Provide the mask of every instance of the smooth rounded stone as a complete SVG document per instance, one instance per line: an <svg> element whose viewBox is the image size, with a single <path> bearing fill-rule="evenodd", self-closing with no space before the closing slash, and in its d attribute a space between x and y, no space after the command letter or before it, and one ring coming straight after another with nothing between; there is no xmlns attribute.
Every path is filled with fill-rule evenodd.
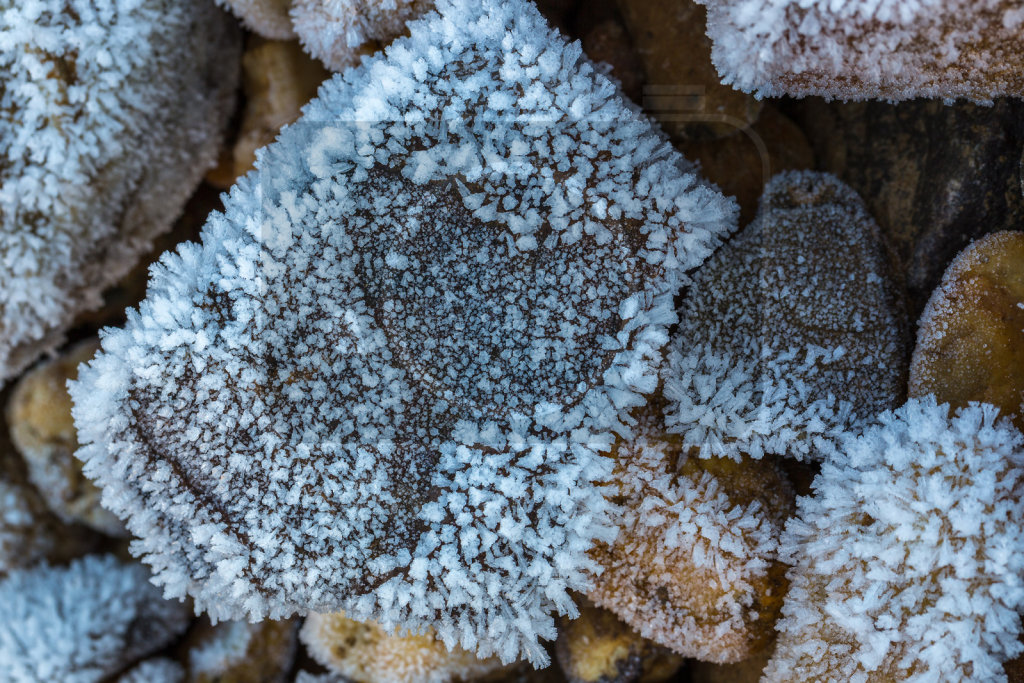
<svg viewBox="0 0 1024 683"><path fill-rule="evenodd" d="M66 382L77 378L78 365L91 359L99 347L99 340L94 338L79 343L55 359L40 364L23 376L14 387L7 405L7 421L13 444L25 460L28 477L53 512L66 523L79 523L111 536L125 536L126 532L120 520L100 504L100 490L82 473L82 462L74 457L78 444Z"/></svg>
<svg viewBox="0 0 1024 683"><path fill-rule="evenodd" d="M282 683L290 670L296 653L298 620L268 620L256 623L241 621L227 621L212 625L205 617L192 628L181 648L186 651L181 660L187 661L187 680L191 683Z"/></svg>
<svg viewBox="0 0 1024 683"><path fill-rule="evenodd" d="M1024 146L1024 103L1016 100L998 100L990 107L961 104L946 105L937 101L913 101L892 105L879 102L843 104L810 99L795 104L787 110L806 132L815 149L820 169L831 171L857 190L895 249L905 270L910 320L916 320L952 258L972 240L991 232L1019 228L1024 222L1024 198L1021 185L1021 151Z"/></svg>
<svg viewBox="0 0 1024 683"><path fill-rule="evenodd" d="M595 606L583 597L579 602L580 615L574 619L564 617L559 620L559 634L555 644L557 660L569 683L658 683L669 679L682 667L683 659L638 634L609 611Z"/></svg>
<svg viewBox="0 0 1024 683"><path fill-rule="evenodd" d="M757 121L739 134L714 140L681 140L675 144L687 158L699 163L705 176L727 195L736 197L740 207L740 222L743 226L755 218L759 199L769 179L780 171L812 169L815 165L815 154L806 136L799 126L770 103L766 103Z"/></svg>
<svg viewBox="0 0 1024 683"><path fill-rule="evenodd" d="M489 677L507 667L496 657L481 658L459 647L450 650L431 633L403 635L390 634L375 623L361 623L348 618L343 613L309 615L300 632L300 637L308 652L318 663L346 679L358 683L402 683L406 681L422 681L426 683L447 683L476 681Z"/></svg>
<svg viewBox="0 0 1024 683"><path fill-rule="evenodd" d="M1024 232L1000 232L985 237L973 243L954 259L928 303L922 316L910 370L909 391L911 396L936 395L941 402L950 403L952 407L964 407L973 401L995 404L1004 415L1011 416L1018 428L1024 430L1024 282Z"/></svg>
<svg viewBox="0 0 1024 683"><path fill-rule="evenodd" d="M297 41L273 41L254 38L248 42L242 58L244 105L240 130L232 151L233 180L252 169L256 159L256 150L274 141L282 127L294 121L299 117L302 106L314 97L319 86L330 74L321 64L304 53Z"/></svg>
<svg viewBox="0 0 1024 683"><path fill-rule="evenodd" d="M657 119L674 139L712 138L732 135L756 121L763 107L763 102L723 84L711 60L711 40L705 35L706 10L691 0L619 0L619 8L643 64L646 75L643 104L646 110Z"/></svg>

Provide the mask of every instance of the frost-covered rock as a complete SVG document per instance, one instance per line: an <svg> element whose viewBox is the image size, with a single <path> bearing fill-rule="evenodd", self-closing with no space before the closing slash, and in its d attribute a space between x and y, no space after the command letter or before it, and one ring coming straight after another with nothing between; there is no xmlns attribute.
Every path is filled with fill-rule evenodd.
<svg viewBox="0 0 1024 683"><path fill-rule="evenodd" d="M744 91L771 97L785 95L823 95L830 98L907 100L919 97L989 101L996 97L1024 95L1024 49L1019 38L1024 27L1024 9L1017 0L703 0L697 0L708 7L708 33L714 41L712 58L724 81Z"/></svg>
<svg viewBox="0 0 1024 683"><path fill-rule="evenodd" d="M0 577L13 570L30 567L44 560L59 560L66 559L82 552L90 546L96 539L87 534L83 535L80 529L65 526L50 511L36 490L26 483L0 472Z"/></svg>
<svg viewBox="0 0 1024 683"><path fill-rule="evenodd" d="M495 657L480 658L458 646L449 649L429 631L422 634L391 635L375 623L362 623L351 620L341 613L309 615L300 632L301 638L309 653L316 661L344 680L356 683L403 683L410 681L425 683L467 683L491 677L508 667Z"/></svg>
<svg viewBox="0 0 1024 683"><path fill-rule="evenodd" d="M0 239L0 383L10 378L42 353L58 344L77 313L101 305L100 292L128 272L156 235L167 230L217 154L221 130L232 107L238 67L239 37L233 21L207 0L6 0L0 3Z"/></svg>
<svg viewBox="0 0 1024 683"><path fill-rule="evenodd" d="M820 458L846 430L855 430L882 411L897 406L904 395L906 334L900 292L880 233L857 194L831 175L807 172L785 172L774 177L765 189L758 217L699 269L684 301L665 373L665 392L670 401L667 418L669 430L682 435L684 447L698 449L702 457L777 454L804 460Z"/></svg>
<svg viewBox="0 0 1024 683"><path fill-rule="evenodd" d="M784 590L784 565L777 561L778 542L785 519L792 512L794 495L788 481L771 460L701 459L683 449L679 438L665 434L664 419L649 406L640 417L637 438L619 443L613 452L617 463L613 474L620 532L613 543L598 542L590 553L602 570L587 595L598 605L609 609L644 637L687 657L716 662L736 662L765 647L771 641Z"/></svg>
<svg viewBox="0 0 1024 683"><path fill-rule="evenodd" d="M237 184L204 229L202 245L185 244L154 267L148 297L122 330L107 331L101 353L81 373L71 390L86 472L104 488L104 499L139 539L133 547L173 596L189 594L216 619L340 611L386 627L432 627L442 641L488 657L547 659L537 639L554 637L553 614L575 611L568 591L589 584L587 548L615 534L599 487L612 468L601 452L630 427L629 413L653 389L683 271L699 265L733 224L736 205L705 185L657 131L578 50L550 29L530 2L447 0L386 51L335 77L258 159L257 170Z"/></svg>
<svg viewBox="0 0 1024 683"><path fill-rule="evenodd" d="M997 408L977 403L951 414L947 405L915 398L897 411L884 413L863 435L844 439L840 455L827 459L813 485L814 495L798 500L799 514L788 523L781 552L790 564L790 588L785 600L776 651L765 672L765 681L1005 681L1001 662L1024 650L1018 638L1024 598L1024 437L1005 419L997 421Z"/></svg>
<svg viewBox="0 0 1024 683"><path fill-rule="evenodd" d="M103 680L123 670L134 661L167 645L185 629L189 622L189 610L185 604L163 599L158 588L151 584L149 570L137 564L123 564L110 555L90 555L62 567L41 566L12 573L0 582L0 659L3 681L60 681L64 683L86 683Z"/></svg>

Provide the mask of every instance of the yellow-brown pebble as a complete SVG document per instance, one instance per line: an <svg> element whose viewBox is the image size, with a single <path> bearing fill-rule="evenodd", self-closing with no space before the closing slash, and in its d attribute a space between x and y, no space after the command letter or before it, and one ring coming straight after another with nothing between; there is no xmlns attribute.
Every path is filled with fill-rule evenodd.
<svg viewBox="0 0 1024 683"><path fill-rule="evenodd" d="M357 683L404 683L408 681L427 683L443 683L481 681L508 668L496 658L482 659L458 647L451 651L431 633L401 636L389 634L377 624L356 622L341 613L308 615L299 637L313 658L331 671Z"/></svg>
<svg viewBox="0 0 1024 683"><path fill-rule="evenodd" d="M918 337L910 371L909 392L911 396L936 395L939 401L958 407L973 401L985 402L998 406L1005 415L1013 416L1017 428L1024 429L1024 242L1024 233L1005 231L990 235L975 242L953 260L926 307L919 326Z"/></svg>
<svg viewBox="0 0 1024 683"><path fill-rule="evenodd" d="M595 606L589 600L583 599L579 601L580 615L575 619L560 618L556 650L557 660L569 683L659 683L672 677L682 665L683 659L639 635L609 611Z"/></svg>
<svg viewBox="0 0 1024 683"><path fill-rule="evenodd" d="M28 478L55 514L66 523L79 523L111 536L125 536L122 522L100 505L100 492L82 472L82 463L73 455L79 446L71 412L72 405L66 386L68 380L76 379L79 364L92 358L99 346L98 339L89 339L74 346L58 357L38 365L22 377L15 386L8 402L6 415L12 442L25 461Z"/></svg>
<svg viewBox="0 0 1024 683"><path fill-rule="evenodd" d="M270 41L257 38L250 41L243 55L243 86L246 102L239 136L235 145L233 154L236 177L242 175L250 169L255 161L255 150L272 142L281 128L297 119L302 106L315 96L319 86L330 74L321 64L304 53L297 41Z"/></svg>
<svg viewBox="0 0 1024 683"><path fill-rule="evenodd" d="M772 653L771 648L767 648L761 652L745 660L731 664L718 664L696 661L689 664L687 668L691 683L759 683L762 673L769 660Z"/></svg>

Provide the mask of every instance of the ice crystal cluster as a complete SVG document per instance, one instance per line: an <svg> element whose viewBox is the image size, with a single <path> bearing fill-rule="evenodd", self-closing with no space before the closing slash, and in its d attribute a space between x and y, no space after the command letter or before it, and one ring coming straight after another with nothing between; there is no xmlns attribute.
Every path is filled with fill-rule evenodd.
<svg viewBox="0 0 1024 683"><path fill-rule="evenodd" d="M921 97L989 101L998 96L1024 95L1024 51L1020 38L1024 25L1024 7L1016 0L696 0L708 8L708 34L713 40L712 59L724 82L747 92L770 97L785 95L823 95L829 98L906 100Z"/></svg>
<svg viewBox="0 0 1024 683"><path fill-rule="evenodd" d="M615 433L629 434L629 413L653 388L683 272L700 264L735 220L735 206L701 181L651 124L526 2L447 0L386 51L333 78L226 198L224 212L211 214L199 245L185 244L154 267L147 299L121 329L106 332L102 351L71 387L86 473L104 487L104 501L139 539L134 546L172 596L190 595L215 619L339 611L392 628L432 627L445 644L510 661L524 655L538 664L548 659L537 639L554 637L553 612L574 612L568 591L588 585L590 543L615 535L599 485L612 471L604 451Z"/></svg>
<svg viewBox="0 0 1024 683"><path fill-rule="evenodd" d="M1001 662L1021 652L1019 611L1024 607L1024 530L1020 524L1024 516L1024 437L989 404L974 404L950 414L948 406L928 399L913 399L896 412L887 412L861 435L844 439L841 454L827 459L814 483L814 496L799 499L799 514L787 525L782 552L792 566L776 652L765 671L765 681L988 681L1005 680Z"/></svg>
<svg viewBox="0 0 1024 683"><path fill-rule="evenodd" d="M620 532L613 543L598 543L591 553L603 570L588 595L599 606L609 609L641 635L684 656L715 662L734 662L746 658L769 641L785 588L781 580L786 567L777 561L778 540L786 517L792 512L792 491L784 476L768 461L703 460L685 454L678 437L664 434L664 420L653 414L641 418L638 438L617 445L614 475Z"/></svg>
<svg viewBox="0 0 1024 683"><path fill-rule="evenodd" d="M110 555L91 555L74 561L67 567L38 566L12 573L0 582L0 659L3 681L60 681L64 683L88 683L107 679L123 670L135 660L168 644L185 629L189 621L188 608L182 603L163 600L157 587L150 584L150 572L139 564L123 564Z"/></svg>
<svg viewBox="0 0 1024 683"><path fill-rule="evenodd" d="M703 457L776 454L818 460L846 430L854 430L883 410L897 406L903 394L905 334L900 301L880 232L854 191L829 174L787 171L774 177L765 189L757 219L715 254L695 273L680 313L681 322L671 345L664 392L671 402L666 420L670 430L682 435L684 448L696 448Z"/></svg>
<svg viewBox="0 0 1024 683"><path fill-rule="evenodd" d="M0 328L0 384L57 343L78 312L100 305L100 292L127 272L156 235L168 229L216 155L221 129L233 102L240 41L232 21L208 0L5 0L0 3L0 102Z"/></svg>

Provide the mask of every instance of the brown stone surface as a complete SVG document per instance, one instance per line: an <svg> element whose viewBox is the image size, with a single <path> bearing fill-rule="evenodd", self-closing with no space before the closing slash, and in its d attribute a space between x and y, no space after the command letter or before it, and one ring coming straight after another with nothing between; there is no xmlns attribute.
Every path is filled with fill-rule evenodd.
<svg viewBox="0 0 1024 683"><path fill-rule="evenodd" d="M684 140L677 143L677 147L689 159L700 163L703 176L718 186L724 194L736 197L741 209L740 222L741 226L751 221L756 214L760 197L768 180L779 171L812 169L815 164L814 151L801 129L773 105L766 103L760 117L750 128L729 137L711 140Z"/></svg>
<svg viewBox="0 0 1024 683"><path fill-rule="evenodd" d="M879 102L846 104L810 99L791 106L788 111L807 133L817 153L819 168L835 173L859 192L893 245L905 269L910 319L915 321L952 258L971 241L987 233L1019 228L1024 222L1020 152L1024 146L1024 102L1000 99L991 107L962 104L946 105L939 101L915 101L892 105Z"/></svg>
<svg viewBox="0 0 1024 683"><path fill-rule="evenodd" d="M761 102L728 86L721 85L719 76L710 59L711 42L705 33L706 10L691 0L619 0L619 9L642 61L646 76L643 107L656 118L674 139L712 138L731 135L757 120L762 108Z"/></svg>

